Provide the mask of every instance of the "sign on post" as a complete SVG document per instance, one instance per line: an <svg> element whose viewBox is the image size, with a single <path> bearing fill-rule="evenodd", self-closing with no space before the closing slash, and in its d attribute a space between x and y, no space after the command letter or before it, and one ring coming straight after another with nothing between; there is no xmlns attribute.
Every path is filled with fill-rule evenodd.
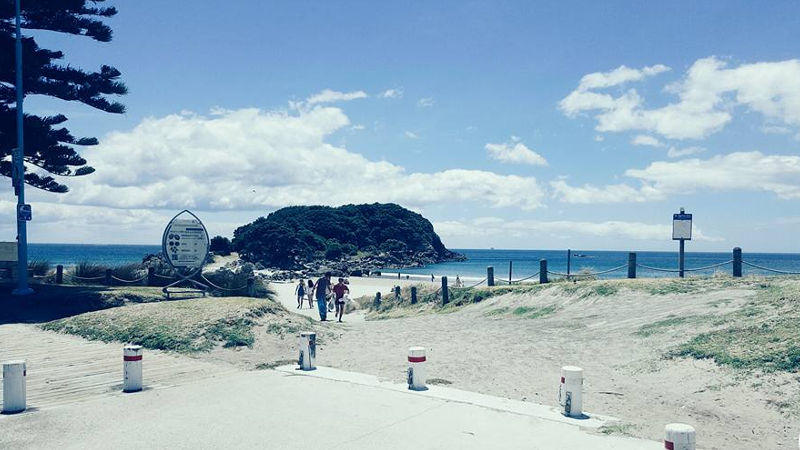
<svg viewBox="0 0 800 450"><path fill-rule="evenodd" d="M207 232L201 221L189 211L184 211L170 221L164 233L163 242L163 250L169 264L174 268L193 269L199 269L205 262L209 249L209 240Z"/></svg>
<svg viewBox="0 0 800 450"><path fill-rule="evenodd" d="M32 221L32 210L30 204L22 204L18 206L17 212L19 221Z"/></svg>
<svg viewBox="0 0 800 450"><path fill-rule="evenodd" d="M691 240L692 226L692 214L683 213L673 214L673 240Z"/></svg>

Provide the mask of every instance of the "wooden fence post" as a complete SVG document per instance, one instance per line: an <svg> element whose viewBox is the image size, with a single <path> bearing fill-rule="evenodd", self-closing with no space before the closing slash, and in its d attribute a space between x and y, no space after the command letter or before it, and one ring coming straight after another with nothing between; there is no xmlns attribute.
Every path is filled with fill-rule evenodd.
<svg viewBox="0 0 800 450"><path fill-rule="evenodd" d="M488 266L487 269L487 286L493 286L495 285L494 274L494 267L492 266Z"/></svg>
<svg viewBox="0 0 800 450"><path fill-rule="evenodd" d="M399 286L395 286L394 290L395 300L399 300L401 295L401 287Z"/></svg>
<svg viewBox="0 0 800 450"><path fill-rule="evenodd" d="M111 269L107 269L105 275L105 283L106 285L111 286L113 283L112 275L112 271Z"/></svg>
<svg viewBox="0 0 800 450"><path fill-rule="evenodd" d="M374 309L378 310L380 308L381 302L381 294L380 292L376 292L376 293L374 301Z"/></svg>
<svg viewBox="0 0 800 450"><path fill-rule="evenodd" d="M57 265L56 270L56 284L62 284L63 282L63 265Z"/></svg>
<svg viewBox="0 0 800 450"><path fill-rule="evenodd" d="M155 284L155 271L154 267L148 267L147 271L147 275L146 284L149 286L154 286Z"/></svg>
<svg viewBox="0 0 800 450"><path fill-rule="evenodd" d="M247 296L250 297L255 297L255 278L251 276L247 280Z"/></svg>
<svg viewBox="0 0 800 450"><path fill-rule="evenodd" d="M540 267L539 278L540 284L544 284L548 283L548 279L547 260L545 259L541 259L540 262Z"/></svg>
<svg viewBox="0 0 800 450"><path fill-rule="evenodd" d="M630 279L635 279L636 277L636 266L637 254L633 252L629 252L628 261L628 273L627 277Z"/></svg>
<svg viewBox="0 0 800 450"><path fill-rule="evenodd" d="M411 293L411 303L412 305L417 303L417 288L416 286L412 286L410 289Z"/></svg>
<svg viewBox="0 0 800 450"><path fill-rule="evenodd" d="M449 293L448 288L447 277L442 275L441 279L442 285L442 304L445 305L450 302L449 301Z"/></svg>
<svg viewBox="0 0 800 450"><path fill-rule="evenodd" d="M736 246L733 250L733 277L742 277L742 249Z"/></svg>

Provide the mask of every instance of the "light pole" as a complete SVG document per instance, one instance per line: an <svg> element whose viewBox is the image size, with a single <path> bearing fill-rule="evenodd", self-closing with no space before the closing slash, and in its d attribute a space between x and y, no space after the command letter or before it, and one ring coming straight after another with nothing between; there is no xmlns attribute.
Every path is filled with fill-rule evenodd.
<svg viewBox="0 0 800 450"><path fill-rule="evenodd" d="M17 215L18 265L17 288L13 290L11 294L20 296L33 294L33 290L28 286L26 221L31 218L22 214L23 210L29 212L30 208L25 206L24 193L24 168L23 105L24 93L22 84L23 80L22 73L22 42L20 8L20 0L15 0L16 46L16 97L17 119L17 147L12 156L12 178L17 196Z"/></svg>

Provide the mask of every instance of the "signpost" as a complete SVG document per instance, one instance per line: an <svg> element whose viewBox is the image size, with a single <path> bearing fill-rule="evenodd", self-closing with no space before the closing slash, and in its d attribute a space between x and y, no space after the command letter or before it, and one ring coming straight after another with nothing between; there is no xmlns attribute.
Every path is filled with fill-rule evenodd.
<svg viewBox="0 0 800 450"><path fill-rule="evenodd" d="M209 252L209 239L207 231L200 219L188 210L184 210L178 214L170 221L165 229L162 239L162 252L167 262L174 270L180 279L162 289L167 297L172 293L201 292L205 295L207 286L191 278L201 271ZM172 291L168 289L181 283L186 283L194 285L200 289L185 291Z"/></svg>
<svg viewBox="0 0 800 450"><path fill-rule="evenodd" d="M684 249L686 240L691 240L692 222L692 214L686 214L684 208L680 208L680 213L676 214L673 214L673 240L679 240L679 275L682 279L684 276Z"/></svg>

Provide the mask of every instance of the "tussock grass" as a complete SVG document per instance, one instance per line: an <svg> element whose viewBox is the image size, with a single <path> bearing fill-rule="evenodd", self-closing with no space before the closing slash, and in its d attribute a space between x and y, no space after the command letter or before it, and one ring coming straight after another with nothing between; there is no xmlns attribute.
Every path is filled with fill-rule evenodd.
<svg viewBox="0 0 800 450"><path fill-rule="evenodd" d="M274 301L240 297L207 298L155 303L127 304L121 307L91 312L42 324L42 329L73 334L94 340L127 342L142 345L148 348L190 353L210 350L219 343L226 347L251 346L255 339L252 330L258 319L265 316L280 316L286 312Z"/></svg>

